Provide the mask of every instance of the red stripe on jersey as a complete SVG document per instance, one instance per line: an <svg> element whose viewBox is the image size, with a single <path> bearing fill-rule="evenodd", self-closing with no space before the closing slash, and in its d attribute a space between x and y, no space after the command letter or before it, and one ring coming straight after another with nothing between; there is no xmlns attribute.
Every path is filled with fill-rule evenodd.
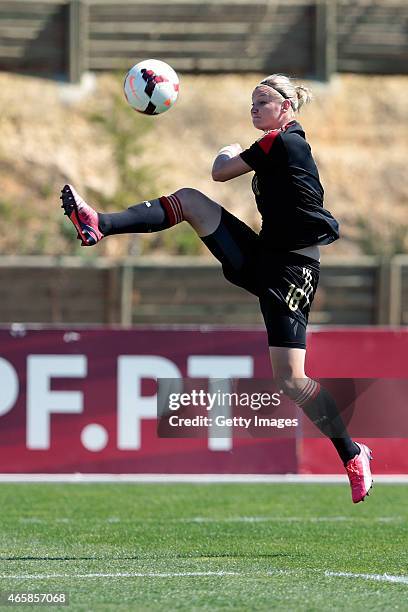
<svg viewBox="0 0 408 612"><path fill-rule="evenodd" d="M281 131L280 129L276 129L278 130L273 130L264 135L258 142L258 144L264 152L264 153L268 154L269 153L276 138L279 135Z"/></svg>
<svg viewBox="0 0 408 612"><path fill-rule="evenodd" d="M294 120L289 121L287 124L286 124L281 127L281 131L285 131L292 125L296 123L296 121Z"/></svg>

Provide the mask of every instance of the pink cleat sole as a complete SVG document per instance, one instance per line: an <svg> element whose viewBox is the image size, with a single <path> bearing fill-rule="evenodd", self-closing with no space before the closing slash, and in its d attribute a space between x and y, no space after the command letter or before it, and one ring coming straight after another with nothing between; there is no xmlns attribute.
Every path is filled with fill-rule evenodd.
<svg viewBox="0 0 408 612"><path fill-rule="evenodd" d="M358 503L365 500L365 497L369 496L373 483L371 471L370 462L372 459L372 451L365 445L360 443L356 443L360 449L360 454L357 455L346 464L346 470L350 483L353 503Z"/></svg>
<svg viewBox="0 0 408 612"><path fill-rule="evenodd" d="M62 207L65 213L73 224L81 241L82 246L93 246L103 238L103 235L100 231L98 225L98 215L96 211L83 200L71 185L67 184L63 188L61 192Z"/></svg>

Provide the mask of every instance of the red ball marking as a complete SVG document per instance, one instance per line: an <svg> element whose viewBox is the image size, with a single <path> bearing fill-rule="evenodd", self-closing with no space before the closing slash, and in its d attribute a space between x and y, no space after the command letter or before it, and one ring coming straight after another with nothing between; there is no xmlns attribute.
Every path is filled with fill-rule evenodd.
<svg viewBox="0 0 408 612"><path fill-rule="evenodd" d="M138 96L134 86L135 78L132 74L131 77L129 79L129 85L134 96L137 98Z"/></svg>

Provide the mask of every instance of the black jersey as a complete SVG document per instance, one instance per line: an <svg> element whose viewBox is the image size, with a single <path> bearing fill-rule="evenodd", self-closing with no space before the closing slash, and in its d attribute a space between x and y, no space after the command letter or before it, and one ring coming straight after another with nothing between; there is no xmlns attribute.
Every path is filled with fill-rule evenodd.
<svg viewBox="0 0 408 612"><path fill-rule="evenodd" d="M258 209L262 218L261 240L265 249L269 251L289 251L318 244L322 245L331 243L339 237L337 221L333 217L323 206L324 191L319 178L319 174L303 129L295 120L280 129L269 131L249 148L241 153L241 158L256 172L251 183Z"/></svg>

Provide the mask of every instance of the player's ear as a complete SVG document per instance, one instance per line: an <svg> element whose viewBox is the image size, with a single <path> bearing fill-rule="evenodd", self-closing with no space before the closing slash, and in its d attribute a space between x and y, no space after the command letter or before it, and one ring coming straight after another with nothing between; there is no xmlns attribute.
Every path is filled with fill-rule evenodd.
<svg viewBox="0 0 408 612"><path fill-rule="evenodd" d="M282 107L281 107L284 112L287 112L291 107L291 105L290 100L286 99L285 99L282 104Z"/></svg>

